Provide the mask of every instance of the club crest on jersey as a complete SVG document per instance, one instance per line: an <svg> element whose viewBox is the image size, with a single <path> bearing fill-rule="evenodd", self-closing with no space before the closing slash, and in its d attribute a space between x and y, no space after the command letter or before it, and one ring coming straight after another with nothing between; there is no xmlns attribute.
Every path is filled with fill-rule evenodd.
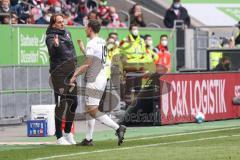
<svg viewBox="0 0 240 160"><path fill-rule="evenodd" d="M70 34L68 32L66 35L68 39L71 39Z"/></svg>

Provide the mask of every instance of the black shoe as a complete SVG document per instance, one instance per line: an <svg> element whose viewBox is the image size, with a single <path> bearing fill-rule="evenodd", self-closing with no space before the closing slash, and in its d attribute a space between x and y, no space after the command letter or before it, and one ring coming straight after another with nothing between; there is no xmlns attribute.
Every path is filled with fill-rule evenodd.
<svg viewBox="0 0 240 160"><path fill-rule="evenodd" d="M119 146L123 143L124 137L124 133L125 135L126 129L127 127L123 125L120 125L120 126L117 130L115 135L118 136L118 144Z"/></svg>
<svg viewBox="0 0 240 160"><path fill-rule="evenodd" d="M93 145L93 140L91 139L92 140L83 139L82 142L75 144L78 146L93 146L94 144Z"/></svg>

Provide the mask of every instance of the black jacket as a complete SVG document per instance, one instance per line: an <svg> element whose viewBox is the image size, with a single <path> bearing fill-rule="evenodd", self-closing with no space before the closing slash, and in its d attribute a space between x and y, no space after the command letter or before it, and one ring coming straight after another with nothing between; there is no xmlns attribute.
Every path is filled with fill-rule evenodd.
<svg viewBox="0 0 240 160"><path fill-rule="evenodd" d="M212 70L215 71L229 71L230 69L228 64L227 66L221 63L220 63Z"/></svg>
<svg viewBox="0 0 240 160"><path fill-rule="evenodd" d="M183 20L185 25L188 25L186 26L190 27L190 18L187 11L184 7L180 7L179 9L180 15L178 16L175 14L173 6L167 10L164 18L164 23L167 28L173 28L174 26L174 21L177 20Z"/></svg>
<svg viewBox="0 0 240 160"><path fill-rule="evenodd" d="M61 30L54 28L48 28L46 32L46 43L48 50L50 58L50 73L57 71L59 73L64 73L64 74L72 72L75 70L76 62L76 55L73 43L71 39L71 37L70 32L69 32L66 30ZM54 46L54 36L57 35L58 35L59 41L59 46L57 47Z"/></svg>

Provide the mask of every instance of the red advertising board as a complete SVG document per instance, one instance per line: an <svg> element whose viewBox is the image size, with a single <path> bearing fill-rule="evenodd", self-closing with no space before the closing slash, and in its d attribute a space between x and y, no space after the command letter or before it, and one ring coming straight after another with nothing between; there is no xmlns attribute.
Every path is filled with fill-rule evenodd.
<svg viewBox="0 0 240 160"><path fill-rule="evenodd" d="M240 105L233 105L232 102L233 97L240 95L240 73L230 72L232 73L198 73L168 74L165 75L160 78L161 82L161 93L160 97L161 115L161 124L172 124L186 122L193 122L195 114L199 111L205 114L205 121L210 121L224 119L228 119L240 117Z"/></svg>

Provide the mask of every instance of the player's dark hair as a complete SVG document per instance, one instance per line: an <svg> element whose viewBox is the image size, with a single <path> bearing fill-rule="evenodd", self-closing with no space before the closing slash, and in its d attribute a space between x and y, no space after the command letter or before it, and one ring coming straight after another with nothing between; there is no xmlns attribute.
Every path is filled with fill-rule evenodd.
<svg viewBox="0 0 240 160"><path fill-rule="evenodd" d="M100 29L101 29L101 25L99 21L97 20L90 20L88 24L88 27L92 29L94 33L99 33Z"/></svg>

